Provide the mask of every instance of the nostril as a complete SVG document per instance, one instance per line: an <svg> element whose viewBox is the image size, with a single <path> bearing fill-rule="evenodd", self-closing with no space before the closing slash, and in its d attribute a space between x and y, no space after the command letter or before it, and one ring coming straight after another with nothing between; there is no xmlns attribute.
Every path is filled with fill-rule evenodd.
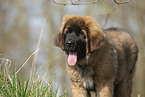
<svg viewBox="0 0 145 97"><path fill-rule="evenodd" d="M66 42L66 45L69 47L73 47L74 46L74 42L71 40L70 40Z"/></svg>
<svg viewBox="0 0 145 97"><path fill-rule="evenodd" d="M72 47L73 45L73 43L72 42L68 42L65 44L69 47Z"/></svg>

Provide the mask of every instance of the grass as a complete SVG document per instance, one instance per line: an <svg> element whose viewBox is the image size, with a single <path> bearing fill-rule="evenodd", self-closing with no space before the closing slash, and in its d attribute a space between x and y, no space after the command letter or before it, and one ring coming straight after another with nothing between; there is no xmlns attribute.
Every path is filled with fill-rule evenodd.
<svg viewBox="0 0 145 97"><path fill-rule="evenodd" d="M44 79L40 79L37 81L32 81L30 85L29 83L30 79L28 79L25 81L23 81L20 75L21 74L15 75L15 73L13 77L8 75L6 76L10 76L8 78L3 76L5 75L2 73L1 72L0 79L0 95L3 97L65 97L66 95L66 93L62 94L64 95L59 96L59 92L58 89L55 91L54 92L53 85L53 80L51 77L49 80L47 84L48 85L44 85Z"/></svg>
<svg viewBox="0 0 145 97"><path fill-rule="evenodd" d="M11 65L11 61L5 58L0 58L0 97L62 97L66 97L67 95L66 91L63 95L60 96L58 88L56 89L53 88L54 84L53 77L50 77L48 82L45 79L45 77L39 78L38 71L37 73L35 69L38 55L38 53L41 41L42 35L42 33L44 29L44 24L43 27L41 29L36 49L27 59L16 72L13 72L13 75L10 74L8 69ZM22 79L21 74L22 76L21 71L33 55L32 66L30 72L29 78L26 80ZM3 64L4 69L1 73L1 68ZM44 85L44 82L48 84L46 85ZM0 55L1 57L1 53Z"/></svg>
<svg viewBox="0 0 145 97"><path fill-rule="evenodd" d="M21 71L24 67L25 65L33 55L37 53L38 49L33 53L31 54L25 62L21 66L17 71L12 74L9 73L9 69L11 65L11 61L7 59L3 58L0 58L1 62L0 63L0 68L1 70L1 66L4 65L3 68L4 68L2 72L0 72L0 97L65 97L67 96L67 92L60 96L59 93L58 86L57 89L54 89L54 85L53 76L50 77L48 82L45 79L45 77L39 78L39 75L36 76L37 72L34 70L32 70L31 75L30 73L29 78L24 80L21 75L22 75ZM44 83L47 83L47 85L44 85Z"/></svg>

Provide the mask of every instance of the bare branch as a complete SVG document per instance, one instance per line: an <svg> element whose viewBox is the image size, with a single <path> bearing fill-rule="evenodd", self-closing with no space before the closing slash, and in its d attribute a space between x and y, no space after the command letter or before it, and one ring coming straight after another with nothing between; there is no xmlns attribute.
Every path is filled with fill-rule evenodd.
<svg viewBox="0 0 145 97"><path fill-rule="evenodd" d="M112 0L117 4L126 4L130 2L131 0L126 1L122 2L119 2L115 0Z"/></svg>
<svg viewBox="0 0 145 97"><path fill-rule="evenodd" d="M119 6L120 5L117 5L115 6L110 10L105 13L100 14L97 16L102 16L109 15L115 11Z"/></svg>
<svg viewBox="0 0 145 97"><path fill-rule="evenodd" d="M66 6L64 5L89 5L94 4L100 0L96 0L92 2L86 3L79 3L79 0L74 0L76 1L68 0L71 1L67 3L63 2L58 2L54 0L48 0L56 4L62 5Z"/></svg>
<svg viewBox="0 0 145 97"><path fill-rule="evenodd" d="M106 16L105 21L104 25L103 23L103 29L105 27L108 21L109 17L119 6L120 5L117 5L115 6L109 11L105 13L97 15L100 16Z"/></svg>
<svg viewBox="0 0 145 97"><path fill-rule="evenodd" d="M47 0L56 4L62 5L66 6L64 5L86 5L97 4L95 3L99 1L100 0L96 0L92 2L86 3L79 3L80 0L74 0L76 1L71 0L67 0L71 2L65 3L67 2L60 2L53 0ZM126 1L120 2L116 0L112 0L117 4L126 4L130 2L132 0L128 0Z"/></svg>

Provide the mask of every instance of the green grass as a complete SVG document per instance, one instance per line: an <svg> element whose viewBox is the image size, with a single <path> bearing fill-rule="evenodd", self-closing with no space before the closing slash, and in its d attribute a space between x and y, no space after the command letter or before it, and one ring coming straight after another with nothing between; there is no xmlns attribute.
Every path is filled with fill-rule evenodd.
<svg viewBox="0 0 145 97"><path fill-rule="evenodd" d="M54 89L54 82L53 77L50 77L48 82L45 79L45 77L39 78L38 71L36 72L35 67L36 69L36 65L38 54L41 38L43 30L43 27L41 30L40 37L39 37L36 50L30 55L17 71L12 74L9 73L9 68L13 66L11 66L11 62L10 60L3 57L0 57L0 97L67 97L67 93L66 92L62 95L60 96L58 88L56 89ZM33 57L31 56L34 56L32 60L32 66L29 74L31 75L26 75L28 78L28 76L30 77L26 80L27 79L22 79L22 75L21 71L25 66L28 61ZM1 69L3 66L3 70L1 73ZM42 66L37 69L39 70L41 68L42 68ZM47 83L45 86L44 83ZM22 73L24 73L29 71L26 72L26 71ZM55 57L53 60L54 61ZM37 77L36 75L37 73Z"/></svg>
<svg viewBox="0 0 145 97"><path fill-rule="evenodd" d="M39 81L33 81L33 79L30 83L30 79L28 79L25 81L23 81L19 73L18 75L14 74L14 76L11 76L7 74L7 77L4 77L4 73L1 73L0 76L0 96L5 97L66 97L66 93L62 94L64 95L59 96L58 88L57 90L55 90L53 89L53 85L54 83L52 78L50 78L47 84L48 85L44 85L44 80L43 78L38 80Z"/></svg>

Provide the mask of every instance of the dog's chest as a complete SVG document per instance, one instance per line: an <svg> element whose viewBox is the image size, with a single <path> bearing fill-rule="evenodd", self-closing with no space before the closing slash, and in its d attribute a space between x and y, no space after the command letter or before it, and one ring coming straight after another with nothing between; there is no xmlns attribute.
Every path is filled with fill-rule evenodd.
<svg viewBox="0 0 145 97"><path fill-rule="evenodd" d="M83 83L84 88L88 89L89 90L93 90L94 88L94 77L93 79L94 72L93 68L92 68L89 66L79 66L78 65L77 70L79 73Z"/></svg>
<svg viewBox="0 0 145 97"><path fill-rule="evenodd" d="M88 77L86 78L82 78L83 80L83 85L86 89L91 90L95 89L94 88L94 84L93 79L92 77Z"/></svg>

